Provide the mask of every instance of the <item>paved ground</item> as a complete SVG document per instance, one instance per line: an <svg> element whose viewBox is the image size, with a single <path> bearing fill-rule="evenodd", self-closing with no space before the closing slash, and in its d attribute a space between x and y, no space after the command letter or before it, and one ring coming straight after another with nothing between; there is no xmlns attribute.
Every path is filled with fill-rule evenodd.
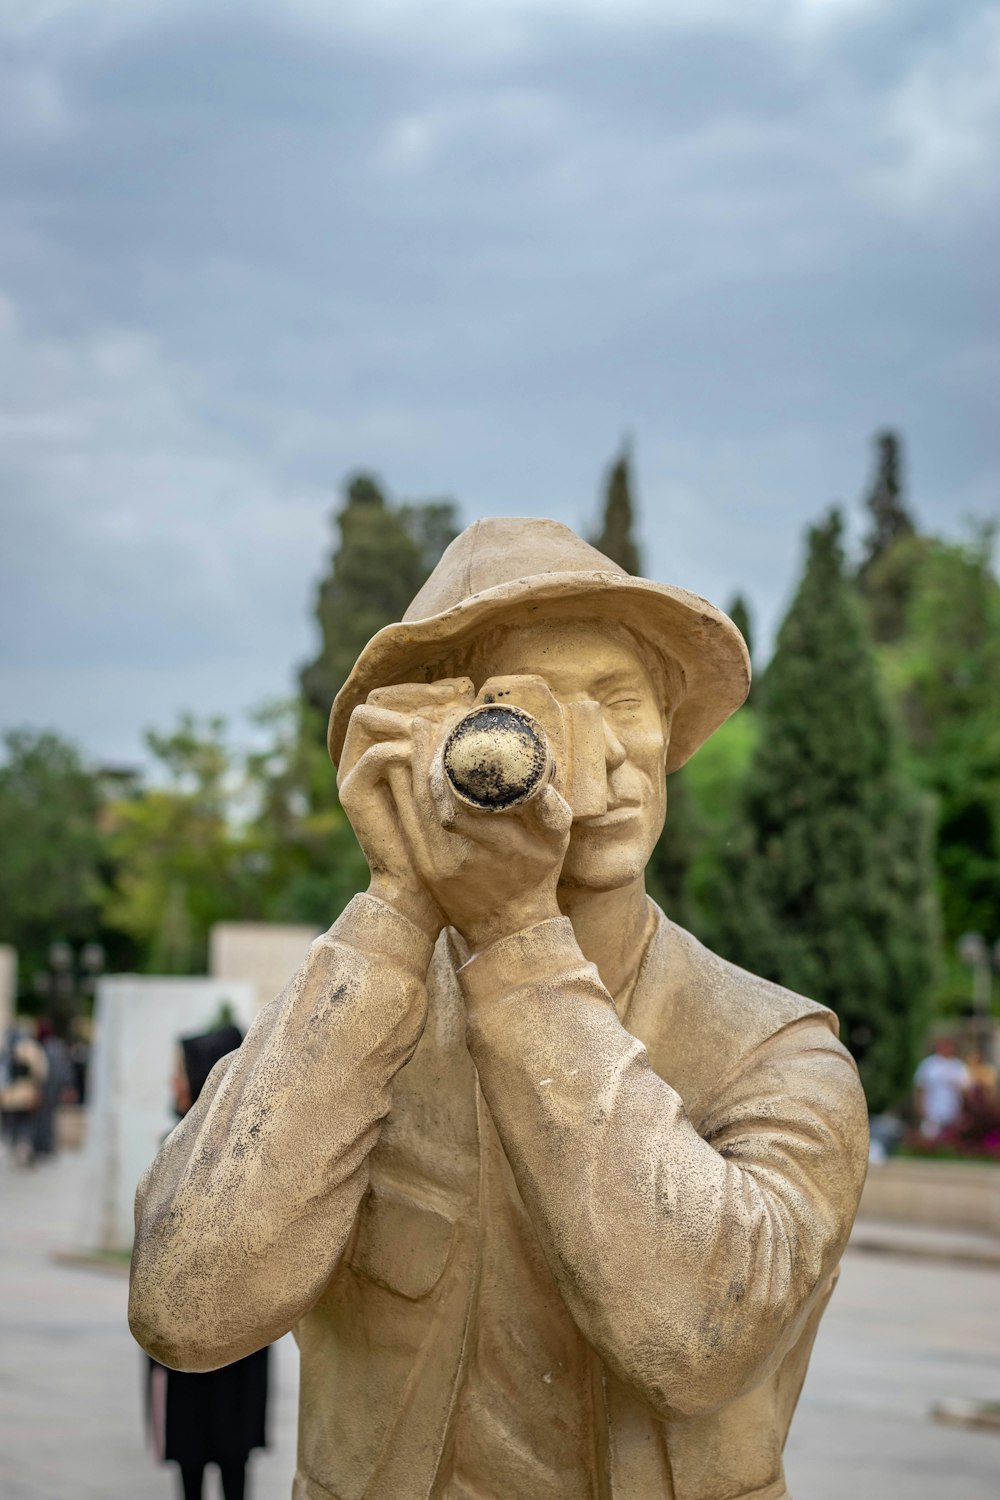
<svg viewBox="0 0 1000 1500"><path fill-rule="evenodd" d="M882 1254L851 1253L822 1329L789 1447L787 1470L794 1500L997 1500L1000 1495L1000 1436L942 1427L927 1420L931 1402L948 1397L1000 1398L1000 1271ZM3 1500L172 1500L171 1475L153 1465L144 1448L140 1410L141 1359L125 1325L126 1284L122 1277L53 1263L51 1251L73 1244L83 1187L78 1158L70 1156L26 1174L0 1162L0 1495ZM295 1348L287 1339L277 1349L272 1451L254 1459L253 1500L287 1500L293 1469L296 1369Z"/></svg>
<svg viewBox="0 0 1000 1500"><path fill-rule="evenodd" d="M127 1281L123 1275L54 1264L50 1252L73 1245L82 1218L81 1197L84 1185L79 1156L70 1154L25 1173L0 1160L0 1500L174 1500L172 1471L154 1464L145 1447L141 1400L145 1358L132 1340L126 1323ZM288 1500L294 1467L297 1354L291 1339L278 1345L272 1371L276 1389L271 1411L273 1449L253 1457L252 1500ZM207 1495L214 1500L214 1477Z"/></svg>

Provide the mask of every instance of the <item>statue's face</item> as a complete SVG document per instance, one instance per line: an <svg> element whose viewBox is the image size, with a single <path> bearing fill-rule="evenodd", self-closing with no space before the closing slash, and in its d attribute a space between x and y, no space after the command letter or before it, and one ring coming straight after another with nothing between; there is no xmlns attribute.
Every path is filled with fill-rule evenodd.
<svg viewBox="0 0 1000 1500"><path fill-rule="evenodd" d="M629 883L642 874L664 823L666 804L665 768L668 734L658 690L641 658L621 636L585 621L567 620L505 630L489 657L489 675L539 674L560 701L595 700L602 705L604 715L608 812L574 821L561 879L564 884L609 890Z"/></svg>

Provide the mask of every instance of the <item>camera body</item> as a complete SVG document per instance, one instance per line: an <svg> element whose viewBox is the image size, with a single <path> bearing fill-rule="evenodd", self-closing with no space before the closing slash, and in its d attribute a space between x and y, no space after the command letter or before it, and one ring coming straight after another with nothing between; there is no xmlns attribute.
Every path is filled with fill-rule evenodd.
<svg viewBox="0 0 1000 1500"><path fill-rule="evenodd" d="M599 816L607 810L607 779L604 723L601 705L593 700L560 703L541 676L525 674L490 678L481 688L472 707L453 725L442 750L443 766L454 794L467 805L490 812L502 812L522 804L550 783L568 801L575 819Z"/></svg>

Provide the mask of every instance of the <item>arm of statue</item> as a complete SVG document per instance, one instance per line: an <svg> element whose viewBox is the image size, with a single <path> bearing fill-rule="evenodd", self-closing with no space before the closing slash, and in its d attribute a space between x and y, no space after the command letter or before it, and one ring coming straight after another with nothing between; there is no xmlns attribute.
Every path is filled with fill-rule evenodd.
<svg viewBox="0 0 1000 1500"><path fill-rule="evenodd" d="M392 1078L415 1048L425 1017L424 975L433 948L429 937L391 906L369 895L356 897L328 933L314 944L306 961L284 993L260 1013L240 1049L217 1064L192 1110L170 1135L138 1186L129 1318L134 1336L155 1358L172 1367L201 1371L232 1362L287 1332L308 1310L325 1287L347 1242L368 1177L367 1160L389 1108Z"/></svg>
<svg viewBox="0 0 1000 1500"><path fill-rule="evenodd" d="M261 1012L240 1049L215 1068L196 1104L166 1142L138 1187L129 1319L136 1338L153 1356L172 1367L203 1371L236 1360L287 1332L318 1299L344 1250L368 1179L367 1161L391 1102L391 1080L416 1047L426 1016L425 976L442 916L411 876L388 794L388 780L407 768L407 719L392 720L395 738L383 743L359 729L345 755L341 797L373 871L369 894L356 897L328 933L314 944L306 962L282 996Z"/></svg>
<svg viewBox="0 0 1000 1500"><path fill-rule="evenodd" d="M698 1135L678 1094L652 1070L644 1046L623 1027L594 967L584 961L568 921L556 918L502 939L470 960L460 972L468 1007L469 1046L506 1154L564 1299L580 1329L606 1362L661 1415L708 1412L759 1384L792 1346L844 1248L864 1179L867 1137L865 1103L853 1063L820 1017L796 1022L764 1043L720 1093L721 1103Z"/></svg>

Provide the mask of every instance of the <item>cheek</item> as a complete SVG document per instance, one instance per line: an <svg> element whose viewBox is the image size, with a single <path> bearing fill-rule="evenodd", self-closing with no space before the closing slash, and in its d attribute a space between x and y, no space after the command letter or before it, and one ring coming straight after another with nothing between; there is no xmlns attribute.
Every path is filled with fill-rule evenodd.
<svg viewBox="0 0 1000 1500"><path fill-rule="evenodd" d="M627 739L623 743L627 756L627 764L641 781L641 794L644 804L643 824L647 841L651 846L659 836L665 821L667 796L665 766L668 740L662 722L658 716L645 722L631 726Z"/></svg>
<svg viewBox="0 0 1000 1500"><path fill-rule="evenodd" d="M625 751L628 762L653 780L660 780L664 773L667 744L662 723L657 718L638 722L622 727L617 734Z"/></svg>

